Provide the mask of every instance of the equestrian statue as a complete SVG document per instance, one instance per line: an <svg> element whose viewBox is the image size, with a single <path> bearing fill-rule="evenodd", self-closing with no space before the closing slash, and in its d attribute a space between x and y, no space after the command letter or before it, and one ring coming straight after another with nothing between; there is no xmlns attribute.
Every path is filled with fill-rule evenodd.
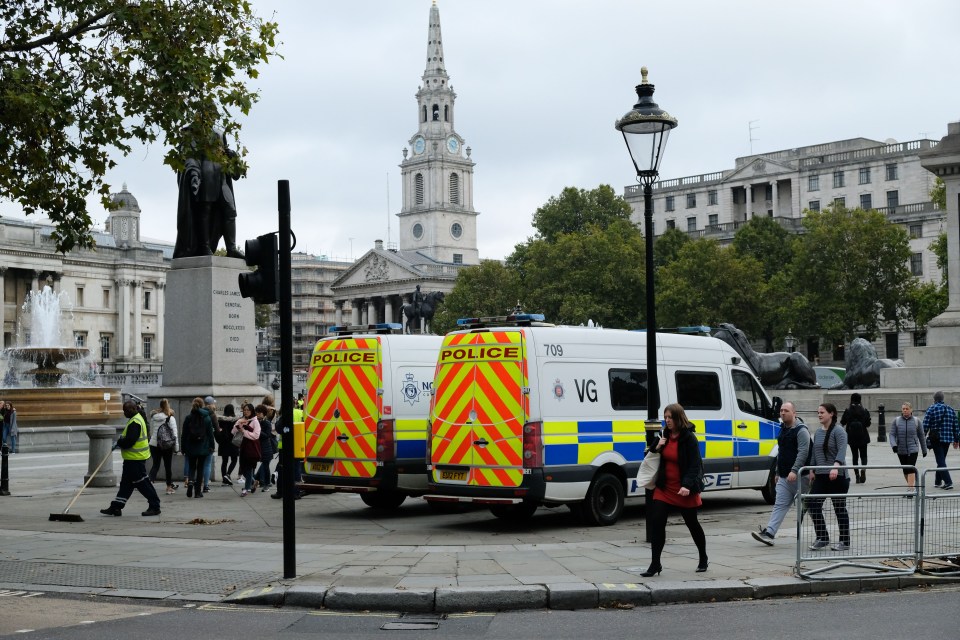
<svg viewBox="0 0 960 640"><path fill-rule="evenodd" d="M432 292L425 294L421 293L419 284L411 297L411 302L403 304L402 308L403 314L406 318L404 333L410 334L429 333L430 327L430 322L433 318L438 305L444 301L445 294L441 292Z"/></svg>
<svg viewBox="0 0 960 640"><path fill-rule="evenodd" d="M793 389L808 389L819 388L814 370L807 359L801 353L793 352L757 353L752 347L744 332L730 323L721 323L712 335L731 345L743 358L755 373L764 387L780 390Z"/></svg>

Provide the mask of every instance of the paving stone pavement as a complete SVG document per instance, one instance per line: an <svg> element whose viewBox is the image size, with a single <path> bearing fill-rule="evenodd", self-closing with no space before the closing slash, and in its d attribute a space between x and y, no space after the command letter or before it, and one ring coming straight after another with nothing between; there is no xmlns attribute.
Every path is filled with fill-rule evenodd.
<svg viewBox="0 0 960 640"><path fill-rule="evenodd" d="M912 586L941 578L914 576L806 581L795 577L796 522L790 514L773 548L754 542L749 532L765 522L771 510L754 490L707 493L700 518L706 532L710 565L707 573L694 573L698 554L679 516L670 518L661 576L640 577L650 560L650 546L644 542L643 506L629 506L616 526L595 528L581 525L566 508L540 509L528 523L512 524L495 519L485 509L437 515L421 500L410 500L393 513L383 514L364 507L355 494L309 496L296 503L296 578L283 579L282 502L261 491L241 499L238 489L215 482L204 499L187 499L182 488L173 496L162 495L162 515L142 518L145 500L135 492L122 518L100 516L116 489L87 489L70 511L85 518L81 523L49 522L49 514L61 512L81 485L86 466L86 452L10 455L10 496L0 499L0 588L79 592L130 597L187 599L295 606L412 611L445 611L551 607L569 609L625 604L643 605L682 601L705 601ZM870 471L866 485L853 485L851 491L874 492L901 488L902 478L897 470ZM879 464L896 464L886 444L873 443L869 458ZM933 466L932 457L921 461L921 469Z"/></svg>

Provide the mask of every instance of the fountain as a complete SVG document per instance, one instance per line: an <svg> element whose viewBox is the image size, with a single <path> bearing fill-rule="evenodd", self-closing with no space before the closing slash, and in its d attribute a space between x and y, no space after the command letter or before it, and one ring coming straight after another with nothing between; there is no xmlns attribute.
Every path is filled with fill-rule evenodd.
<svg viewBox="0 0 960 640"><path fill-rule="evenodd" d="M61 303L66 294L54 292L48 285L40 291L30 291L22 308L23 313L18 324L18 346L2 350L6 366L0 398L11 401L17 408L18 422L21 427L42 426L74 426L116 422L122 418L120 390L103 387L96 375L88 348L64 345L61 335L64 315Z"/></svg>

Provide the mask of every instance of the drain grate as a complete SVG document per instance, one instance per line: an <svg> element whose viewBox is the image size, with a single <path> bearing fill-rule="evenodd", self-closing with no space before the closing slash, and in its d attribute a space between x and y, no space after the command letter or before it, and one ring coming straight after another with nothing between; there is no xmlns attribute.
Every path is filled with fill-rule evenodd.
<svg viewBox="0 0 960 640"><path fill-rule="evenodd" d="M118 589L169 591L180 593L228 594L236 590L277 580L278 575L273 573L233 570L205 569L167 569L147 567L130 567L102 565L84 565L49 563L9 561L0 561L0 583L11 583Z"/></svg>
<svg viewBox="0 0 960 640"><path fill-rule="evenodd" d="M393 621L385 623L379 628L382 630L397 630L402 631L425 630L437 630L441 621L446 617L443 615L419 614L403 613L398 621Z"/></svg>

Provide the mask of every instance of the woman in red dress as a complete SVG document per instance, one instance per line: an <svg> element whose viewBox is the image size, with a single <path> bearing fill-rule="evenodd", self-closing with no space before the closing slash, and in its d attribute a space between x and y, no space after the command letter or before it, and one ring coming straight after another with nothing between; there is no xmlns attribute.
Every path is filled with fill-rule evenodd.
<svg viewBox="0 0 960 640"><path fill-rule="evenodd" d="M665 545L667 516L671 507L679 510L699 552L699 562L696 572L707 571L708 563L705 534L697 518L697 510L702 504L700 496L700 478L702 474L702 462L698 440L682 406L675 403L664 408L665 432L661 436L653 450L662 454L652 501L648 507L646 516L650 524L652 551L652 560L648 569L640 575L649 577L662 572L661 554Z"/></svg>

